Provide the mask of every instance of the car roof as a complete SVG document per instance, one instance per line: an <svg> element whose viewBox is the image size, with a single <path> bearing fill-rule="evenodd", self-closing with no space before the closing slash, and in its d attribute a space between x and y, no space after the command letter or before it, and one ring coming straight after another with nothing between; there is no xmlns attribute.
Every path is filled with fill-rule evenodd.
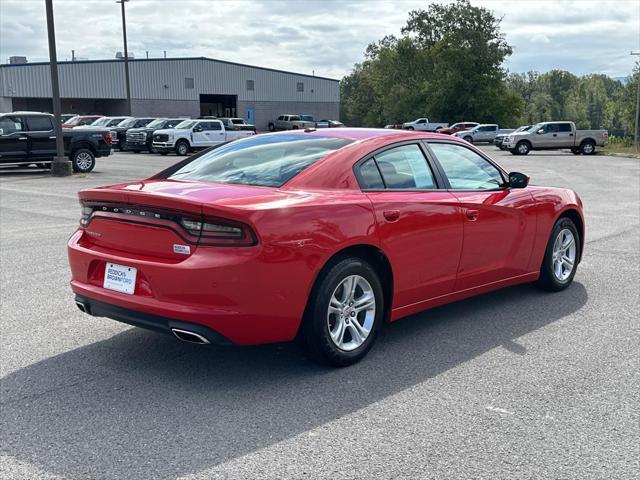
<svg viewBox="0 0 640 480"><path fill-rule="evenodd" d="M377 128L358 128L352 127L350 128L318 129L290 130L280 132L264 134L265 135L272 135L276 136L281 135L289 136L294 135L312 135L327 138L340 138L349 139L355 141L364 141L370 139L378 139L384 137L392 138L398 141L405 139L409 140L418 138L423 139L453 139L447 135L428 132L417 132L409 130L400 130Z"/></svg>

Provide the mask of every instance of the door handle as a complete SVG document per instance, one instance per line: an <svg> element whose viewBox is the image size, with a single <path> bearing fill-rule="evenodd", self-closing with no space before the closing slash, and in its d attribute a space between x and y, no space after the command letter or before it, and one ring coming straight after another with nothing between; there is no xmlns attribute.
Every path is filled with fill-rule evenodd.
<svg viewBox="0 0 640 480"><path fill-rule="evenodd" d="M18 140L26 140L29 138L27 137L18 137Z"/></svg>
<svg viewBox="0 0 640 480"><path fill-rule="evenodd" d="M56 139L56 136L50 136L49 139Z"/></svg>
<svg viewBox="0 0 640 480"><path fill-rule="evenodd" d="M392 222L396 222L399 218L400 214L399 210L388 210L383 212L383 215L387 221Z"/></svg>
<svg viewBox="0 0 640 480"><path fill-rule="evenodd" d="M570 133L569 136L572 137L573 135L573 133Z"/></svg>
<svg viewBox="0 0 640 480"><path fill-rule="evenodd" d="M467 209L465 213L468 220L471 221L475 221L478 219L479 215L479 211L477 210L473 210Z"/></svg>
<svg viewBox="0 0 640 480"><path fill-rule="evenodd" d="M554 132L553 137L557 137L557 133L556 135Z"/></svg>

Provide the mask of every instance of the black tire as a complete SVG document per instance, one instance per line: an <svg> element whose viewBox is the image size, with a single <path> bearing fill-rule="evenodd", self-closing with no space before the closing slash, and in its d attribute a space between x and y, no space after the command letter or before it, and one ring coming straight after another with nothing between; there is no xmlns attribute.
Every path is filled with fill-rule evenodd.
<svg viewBox="0 0 640 480"><path fill-rule="evenodd" d="M161 151L163 152L158 152L163 156L169 155L167 154L170 152L165 151Z"/></svg>
<svg viewBox="0 0 640 480"><path fill-rule="evenodd" d="M292 130L296 130L300 128L296 125L293 125L292 128Z"/></svg>
<svg viewBox="0 0 640 480"><path fill-rule="evenodd" d="M462 139L468 142L473 144L473 137L469 136L466 136Z"/></svg>
<svg viewBox="0 0 640 480"><path fill-rule="evenodd" d="M120 140L118 143L118 147L119 151L123 152L127 151L126 145L126 141L124 140Z"/></svg>
<svg viewBox="0 0 640 480"><path fill-rule="evenodd" d="M140 150L133 150L134 153L139 154L140 152Z"/></svg>
<svg viewBox="0 0 640 480"><path fill-rule="evenodd" d="M563 290L569 286L573 280L577 269L579 259L581 258L581 242L580 235L573 221L566 217L562 217L555 223L548 241L540 271L540 277L534 284L542 290L555 292ZM569 230L573 234L575 245L575 260L569 276L564 280L559 280L554 273L553 252L555 242L559 234L565 229Z"/></svg>
<svg viewBox="0 0 640 480"><path fill-rule="evenodd" d="M85 148L81 148L72 152L70 159L72 163L72 167L74 172L79 173L89 173L94 169L96 161L94 152L89 149Z"/></svg>
<svg viewBox="0 0 640 480"><path fill-rule="evenodd" d="M413 131L414 130L415 130L413 126L409 126L408 128L407 126L407 130Z"/></svg>
<svg viewBox="0 0 640 480"><path fill-rule="evenodd" d="M184 156L188 155L190 147L189 143L185 140L179 140L175 145L175 151L177 155Z"/></svg>
<svg viewBox="0 0 640 480"><path fill-rule="evenodd" d="M591 155L595 154L595 143L591 140L586 140L580 144L580 152L584 155Z"/></svg>
<svg viewBox="0 0 640 480"><path fill-rule="evenodd" d="M526 141L521 141L516 144L515 151L517 155L526 155L530 152L531 148L531 145Z"/></svg>
<svg viewBox="0 0 640 480"><path fill-rule="evenodd" d="M269 123L268 125L268 129L270 132L274 132L275 130L275 125L273 123Z"/></svg>
<svg viewBox="0 0 640 480"><path fill-rule="evenodd" d="M324 269L313 288L301 327L299 338L301 344L310 357L319 362L336 367L344 367L355 363L362 359L372 347L378 330L383 322L384 314L384 297L382 287L377 272L364 260L354 257L343 257ZM330 331L328 313L330 300L336 290L343 281L351 275L357 275L364 278L372 288L375 300L375 312L372 326L367 337L361 345L354 349L349 351L338 348L330 336Z"/></svg>

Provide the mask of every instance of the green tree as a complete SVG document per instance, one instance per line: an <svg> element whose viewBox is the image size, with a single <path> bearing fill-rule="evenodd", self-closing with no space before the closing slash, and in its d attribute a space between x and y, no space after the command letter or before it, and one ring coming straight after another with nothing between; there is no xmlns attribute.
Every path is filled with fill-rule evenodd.
<svg viewBox="0 0 640 480"><path fill-rule="evenodd" d="M506 74L502 67L503 61L512 51L500 31L500 22L488 9L473 6L466 0L459 0L452 4L432 4L425 10L412 11L399 39L389 35L366 49L364 62L355 66L353 72L342 80L341 87L344 119L351 124L379 126L391 122L395 123L426 115L435 121L450 121L471 120L512 124L523 114L524 102L519 93L508 90L505 81Z"/></svg>

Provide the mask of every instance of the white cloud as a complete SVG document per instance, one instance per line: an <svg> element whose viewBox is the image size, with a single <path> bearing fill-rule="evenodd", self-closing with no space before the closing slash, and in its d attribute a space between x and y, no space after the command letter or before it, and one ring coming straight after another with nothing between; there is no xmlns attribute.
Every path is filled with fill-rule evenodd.
<svg viewBox="0 0 640 480"><path fill-rule="evenodd" d="M426 0L324 0L320 1L278 0L251 1L207 0L131 0L127 5L129 48L139 57L144 57L147 50L152 57L160 57L166 49L168 56L202 56L294 71L338 78L349 72L354 63L361 61L366 46L388 34L399 34L410 10L427 7ZM634 63L628 51L640 48L640 1L556 1L532 0L506 1L472 0L473 4L485 6L502 18L502 29L515 52L505 65L512 71L566 69L579 74L598 72L619 76L629 74ZM122 47L120 8L113 0L54 0L58 53L60 60L70 59L72 48L79 57L112 58ZM47 61L46 24L43 0L0 0L0 58L4 63L11 55L27 55L31 61Z"/></svg>

